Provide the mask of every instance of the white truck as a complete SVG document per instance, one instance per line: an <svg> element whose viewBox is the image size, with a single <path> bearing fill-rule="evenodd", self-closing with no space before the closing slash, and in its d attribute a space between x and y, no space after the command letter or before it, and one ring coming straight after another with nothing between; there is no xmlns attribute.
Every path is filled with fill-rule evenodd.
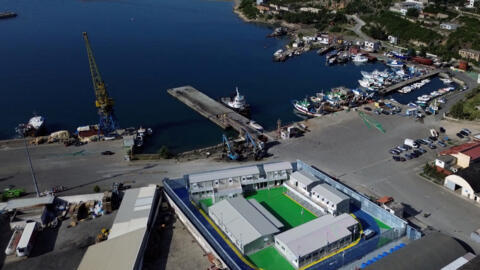
<svg viewBox="0 0 480 270"><path fill-rule="evenodd" d="M410 139L406 138L408 139L405 139L404 144L413 148L418 148L419 146L414 140Z"/></svg>
<svg viewBox="0 0 480 270"><path fill-rule="evenodd" d="M18 257L29 256L30 252L33 247L33 242L34 244L35 237L37 230L37 223L34 221L29 221L31 222L27 222L20 239L17 246L16 250L16 254Z"/></svg>

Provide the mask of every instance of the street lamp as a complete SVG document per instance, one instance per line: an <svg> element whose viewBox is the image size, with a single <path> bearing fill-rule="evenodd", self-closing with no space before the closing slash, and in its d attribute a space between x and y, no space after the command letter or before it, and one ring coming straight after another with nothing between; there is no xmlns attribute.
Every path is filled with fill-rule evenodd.
<svg viewBox="0 0 480 270"><path fill-rule="evenodd" d="M32 178L34 184L35 190L37 197L40 197L40 194L38 188L37 182L34 171L29 152L28 147L26 140L25 134L26 128L25 124L21 124L17 127L16 131L23 137L24 144L27 157L27 158L29 165Z"/></svg>

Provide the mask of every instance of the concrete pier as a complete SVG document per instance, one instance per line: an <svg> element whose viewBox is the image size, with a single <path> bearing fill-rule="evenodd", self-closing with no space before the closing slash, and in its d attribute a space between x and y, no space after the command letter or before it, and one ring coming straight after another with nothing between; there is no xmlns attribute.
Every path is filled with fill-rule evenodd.
<svg viewBox="0 0 480 270"><path fill-rule="evenodd" d="M231 127L237 131L242 136L247 132L251 135L254 140L258 140L258 136L262 134L261 132L253 128L249 124L250 120L240 114L209 97L191 86L184 86L167 90L168 93L200 114L224 129Z"/></svg>
<svg viewBox="0 0 480 270"><path fill-rule="evenodd" d="M391 86L380 90L377 92L381 95L385 95L388 94L393 91L400 89L408 85L415 83L424 79L432 77L437 75L442 71L438 70L436 70L431 72L430 72L421 76L420 76L404 81L401 82Z"/></svg>

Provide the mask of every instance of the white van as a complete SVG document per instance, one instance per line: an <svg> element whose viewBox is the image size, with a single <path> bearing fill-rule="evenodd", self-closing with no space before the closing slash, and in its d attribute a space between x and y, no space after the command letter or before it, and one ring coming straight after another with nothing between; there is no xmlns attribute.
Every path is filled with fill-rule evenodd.
<svg viewBox="0 0 480 270"><path fill-rule="evenodd" d="M16 249L16 253L18 257L27 256L29 255L32 248L33 248L33 244L37 230L37 224L35 221L31 221L26 224L21 237Z"/></svg>
<svg viewBox="0 0 480 270"><path fill-rule="evenodd" d="M413 148L418 148L419 146L414 140L410 139L406 138L408 139L405 139L404 144Z"/></svg>

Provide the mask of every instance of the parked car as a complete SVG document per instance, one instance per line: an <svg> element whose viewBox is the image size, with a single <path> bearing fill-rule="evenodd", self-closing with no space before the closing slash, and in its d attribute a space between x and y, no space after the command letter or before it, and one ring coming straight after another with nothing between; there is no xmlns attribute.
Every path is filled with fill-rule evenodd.
<svg viewBox="0 0 480 270"><path fill-rule="evenodd" d="M413 156L411 154L407 153L404 155L407 160L409 160L413 158Z"/></svg>
<svg viewBox="0 0 480 270"><path fill-rule="evenodd" d="M442 141L438 141L437 144L443 147L444 147L448 146Z"/></svg>
<svg viewBox="0 0 480 270"><path fill-rule="evenodd" d="M434 142L428 138L423 138L425 139L421 139L425 142L426 145L431 144Z"/></svg>
<svg viewBox="0 0 480 270"><path fill-rule="evenodd" d="M403 151L405 151L409 150L402 145L399 146L397 146L397 149L399 149Z"/></svg>
<svg viewBox="0 0 480 270"><path fill-rule="evenodd" d="M404 144L403 147L408 150L412 149L412 147L408 145Z"/></svg>
<svg viewBox="0 0 480 270"><path fill-rule="evenodd" d="M464 135L460 133L456 133L456 136L462 139L464 138Z"/></svg>
<svg viewBox="0 0 480 270"><path fill-rule="evenodd" d="M364 239L368 239L374 236L375 235L375 231L374 231L370 229L367 229L363 231L363 237Z"/></svg>
<svg viewBox="0 0 480 270"><path fill-rule="evenodd" d="M398 147L393 148L395 149L400 153L404 152L403 151L402 149L397 146Z"/></svg>
<svg viewBox="0 0 480 270"><path fill-rule="evenodd" d="M418 148L418 152L419 150L422 154L427 152L428 151L422 148Z"/></svg>
<svg viewBox="0 0 480 270"><path fill-rule="evenodd" d="M441 133L445 133L446 132L445 128L441 127L440 126L439 130Z"/></svg>
<svg viewBox="0 0 480 270"><path fill-rule="evenodd" d="M436 149L436 146L434 144L430 144L427 146L431 149Z"/></svg>
<svg viewBox="0 0 480 270"><path fill-rule="evenodd" d="M430 136L429 139L432 141L436 141L437 139L438 138L434 136Z"/></svg>
<svg viewBox="0 0 480 270"><path fill-rule="evenodd" d="M111 151L106 150L108 151L104 151L100 153L103 155L112 155L115 153Z"/></svg>
<svg viewBox="0 0 480 270"><path fill-rule="evenodd" d="M429 144L422 139L418 139L418 140L415 141L419 143L417 144L423 144L424 145Z"/></svg>
<svg viewBox="0 0 480 270"><path fill-rule="evenodd" d="M461 130L467 133L467 134L471 134L472 133L469 129L465 128L464 128Z"/></svg>
<svg viewBox="0 0 480 270"><path fill-rule="evenodd" d="M410 154L412 158L416 158L420 156L422 154L417 150L415 150L411 153Z"/></svg>
<svg viewBox="0 0 480 270"><path fill-rule="evenodd" d="M372 108L368 107L364 107L364 110L368 111L372 111Z"/></svg>
<svg viewBox="0 0 480 270"><path fill-rule="evenodd" d="M459 133L466 137L469 136L469 133L465 132L467 131L461 130Z"/></svg>
<svg viewBox="0 0 480 270"><path fill-rule="evenodd" d="M389 153L390 152L392 154L396 155L400 154L400 151L394 148L395 149L390 149Z"/></svg>

